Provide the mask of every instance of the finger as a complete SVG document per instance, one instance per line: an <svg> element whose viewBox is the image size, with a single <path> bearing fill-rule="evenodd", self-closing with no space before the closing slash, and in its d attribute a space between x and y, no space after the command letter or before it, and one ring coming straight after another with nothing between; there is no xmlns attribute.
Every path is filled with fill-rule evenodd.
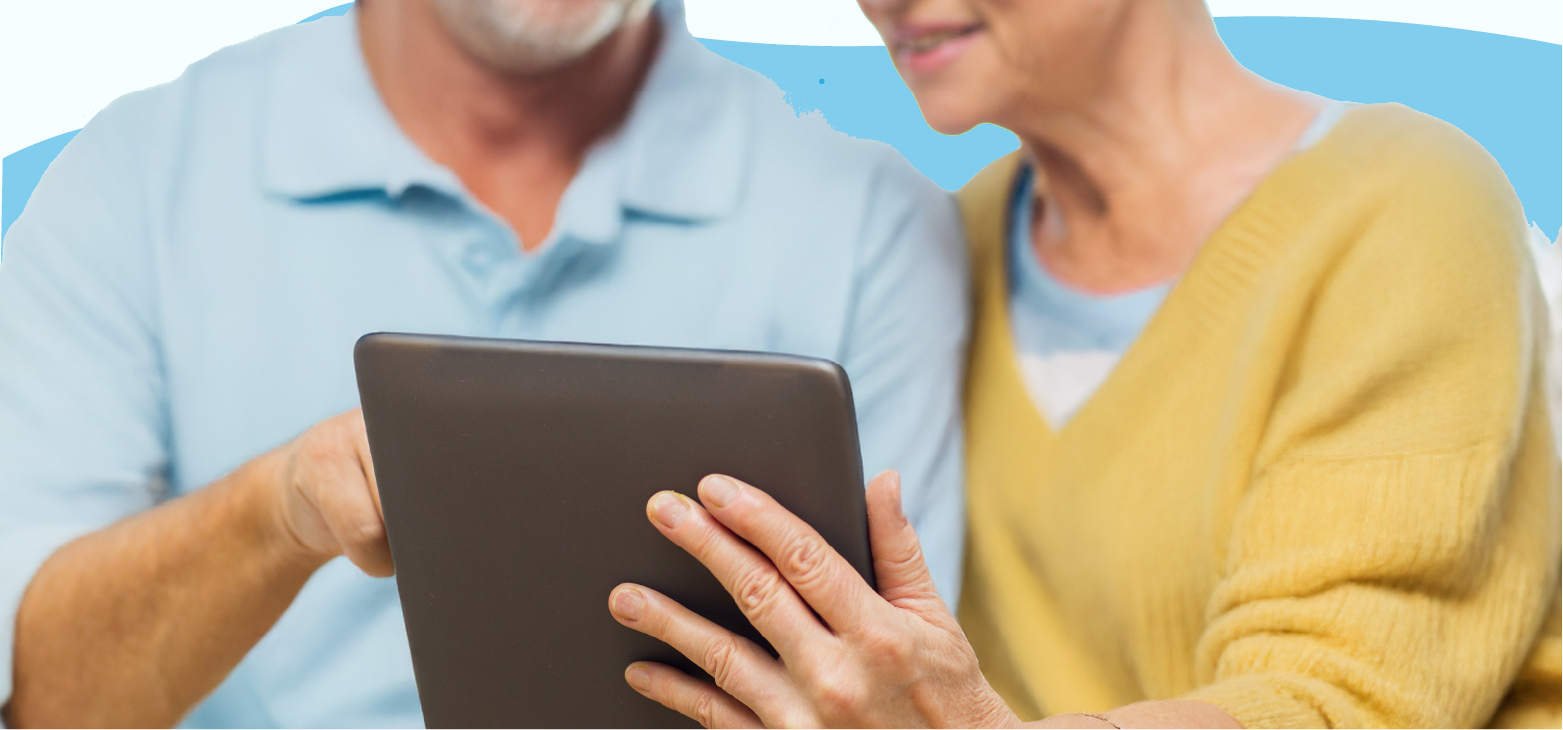
<svg viewBox="0 0 1563 730"><path fill-rule="evenodd" d="M309 462L313 473L308 477L316 494L316 503L327 526L345 555L366 574L377 577L387 577L394 573L382 517L362 467L349 425L338 418L331 431L320 436L325 443L310 448Z"/></svg>
<svg viewBox="0 0 1563 730"><path fill-rule="evenodd" d="M610 595L610 610L620 623L662 641L678 651L712 676L717 686L760 714L786 709L791 685L784 666L753 642L730 632L654 590L633 584L621 584Z"/></svg>
<svg viewBox="0 0 1563 730"><path fill-rule="evenodd" d="M913 604L924 607L934 604L941 610L948 611L939 595L925 561L916 532L903 510L900 475L894 471L885 471L868 483L866 494L870 539L879 594L893 604L909 607Z"/></svg>
<svg viewBox="0 0 1563 730"><path fill-rule="evenodd" d="M760 728L765 726L754 712L714 684L693 678L674 668L651 662L639 662L627 668L625 676L628 683L641 694L691 718L707 728Z"/></svg>
<svg viewBox="0 0 1563 730"><path fill-rule="evenodd" d="M361 408L356 408L342 415L348 420L347 426L351 433L351 439L363 474L376 511L383 515L383 508L374 471L372 458Z"/></svg>
<svg viewBox="0 0 1563 730"><path fill-rule="evenodd" d="M711 475L700 481L699 494L713 516L738 536L752 544L767 556L794 590L838 633L852 633L860 628L867 615L883 602L857 571L843 558L810 526L784 508L762 490L723 475Z"/></svg>
<svg viewBox="0 0 1563 730"><path fill-rule="evenodd" d="M648 503L648 515L660 531L706 566L731 594L745 616L773 645L783 657L799 657L822 642L834 640L828 630L786 582L771 561L753 547L733 535L698 504L675 492L665 491L653 496Z"/></svg>
<svg viewBox="0 0 1563 730"><path fill-rule="evenodd" d="M328 481L320 486L319 503L322 516L345 556L367 574L376 577L387 577L394 574L383 522L369 495L367 484L358 470L346 468L346 461L327 468L332 473Z"/></svg>

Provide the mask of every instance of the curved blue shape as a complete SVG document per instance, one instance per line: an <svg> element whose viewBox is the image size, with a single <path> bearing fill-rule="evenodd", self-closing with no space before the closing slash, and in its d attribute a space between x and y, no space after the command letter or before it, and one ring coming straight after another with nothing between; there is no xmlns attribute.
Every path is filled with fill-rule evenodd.
<svg viewBox="0 0 1563 730"><path fill-rule="evenodd" d="M1253 71L1282 84L1337 99L1361 102L1396 101L1449 121L1475 138L1500 162L1526 207L1527 215L1547 232L1558 231L1563 215L1563 46L1478 32L1378 21L1266 17L1217 19L1218 30L1237 58ZM1013 134L987 125L960 136L943 136L928 128L883 48L786 46L706 40L707 48L774 79L800 113L819 112L835 128L849 135L889 142L930 178L946 188L957 188L988 162L1017 146ZM74 133L67 133L5 157L0 209L0 234L10 227L48 164ZM304 22L349 11L350 2L307 18Z"/></svg>
<svg viewBox="0 0 1563 730"><path fill-rule="evenodd" d="M73 130L30 146L5 157L0 168L0 238L7 232L13 221L19 216L31 194L50 163L79 130ZM353 7L351 2L319 12L298 22L305 23L326 17L343 15Z"/></svg>
<svg viewBox="0 0 1563 730"><path fill-rule="evenodd" d="M343 15L351 9L353 4L350 2L320 12L303 19L298 23L305 23L320 19L320 18Z"/></svg>
<svg viewBox="0 0 1563 730"><path fill-rule="evenodd" d="M1551 236L1559 230L1563 204L1563 45L1471 31L1389 22L1300 18L1227 18L1216 21L1223 39L1239 60L1256 73L1284 85L1337 99L1360 102L1399 102L1454 124L1482 144L1500 163L1526 207L1527 216Z"/></svg>
<svg viewBox="0 0 1563 730"><path fill-rule="evenodd" d="M1218 18L1218 30L1239 61L1258 74L1281 84L1336 99L1359 102L1398 102L1453 123L1482 144L1503 166L1533 221L1549 232L1558 230L1563 213L1563 150L1559 147L1563 125L1563 46L1479 32L1390 22L1284 17ZM820 111L833 127L847 134L889 142L929 177L946 188L958 188L982 165L1016 146L1012 134L986 126L952 138L928 129L883 48L784 46L706 40L707 48L773 78L800 112Z"/></svg>
<svg viewBox="0 0 1563 730"><path fill-rule="evenodd" d="M933 181L948 189L958 188L986 164L1019 146L1013 133L985 124L963 135L948 136L937 133L926 125L913 97L899 77L884 47L828 47L772 45L701 39L703 44L718 54L773 79L800 113L820 112L832 127L851 136L889 143Z"/></svg>
<svg viewBox="0 0 1563 730"><path fill-rule="evenodd" d="M5 157L0 165L0 213L0 238L19 215L47 167L66 145L81 130L73 130L32 145ZM0 249L0 258L3 258L3 249Z"/></svg>

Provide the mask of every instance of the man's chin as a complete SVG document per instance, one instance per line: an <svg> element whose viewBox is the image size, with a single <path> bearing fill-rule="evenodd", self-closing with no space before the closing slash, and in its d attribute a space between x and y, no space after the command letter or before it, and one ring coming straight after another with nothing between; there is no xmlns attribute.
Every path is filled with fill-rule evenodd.
<svg viewBox="0 0 1563 730"><path fill-rule="evenodd" d="M482 49L469 47L468 50L489 66L508 75L521 76L541 76L557 71L578 61L590 53L603 39L597 39L587 46L562 49L520 49L514 46L499 48Z"/></svg>
<svg viewBox="0 0 1563 730"><path fill-rule="evenodd" d="M503 0L444 0L435 2L444 23L460 45L487 64L508 74L523 75L541 75L563 68L583 58L619 29L644 18L652 3L648 0L600 0L593 17L529 19L515 2L504 8Z"/></svg>

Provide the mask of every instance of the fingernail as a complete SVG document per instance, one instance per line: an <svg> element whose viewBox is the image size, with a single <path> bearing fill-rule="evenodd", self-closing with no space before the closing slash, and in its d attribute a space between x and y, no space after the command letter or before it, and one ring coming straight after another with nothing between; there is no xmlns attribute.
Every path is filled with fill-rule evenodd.
<svg viewBox="0 0 1563 730"><path fill-rule="evenodd" d="M641 618L645 605L644 597L636 591L631 589L626 589L615 595L612 604L614 613L625 620L636 621Z"/></svg>
<svg viewBox="0 0 1563 730"><path fill-rule="evenodd" d="M870 484L883 481L893 494L892 504L894 509L894 516L898 518L905 518L902 501L900 477L898 472L894 470L884 470L871 479Z"/></svg>
<svg viewBox="0 0 1563 730"><path fill-rule="evenodd" d="M651 678L649 673L646 669L639 665L631 665L628 669L625 676L629 684L638 691L644 692L648 692L650 688Z"/></svg>
<svg viewBox="0 0 1563 730"><path fill-rule="evenodd" d="M650 513L655 520L668 529L676 529L686 520L689 514L689 507L677 494L665 491L654 496L650 504Z"/></svg>
<svg viewBox="0 0 1563 730"><path fill-rule="evenodd" d="M717 475L710 475L705 478L700 486L700 490L710 504L716 508L723 509L737 499L741 489L735 482L723 476Z"/></svg>

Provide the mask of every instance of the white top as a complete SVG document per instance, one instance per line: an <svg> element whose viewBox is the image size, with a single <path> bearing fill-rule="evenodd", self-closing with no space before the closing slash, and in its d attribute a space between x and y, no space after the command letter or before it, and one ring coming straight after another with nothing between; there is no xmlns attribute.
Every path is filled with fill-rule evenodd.
<svg viewBox="0 0 1563 730"><path fill-rule="evenodd" d="M1177 279L1133 291L1102 296L1075 289L1053 277L1034 255L1031 238L1035 173L1028 162L1016 179L1009 206L1008 264L1011 314L1019 368L1031 399L1053 429L1061 429L1100 387L1158 309ZM1294 145L1294 153L1310 148L1331 131L1350 105L1332 100L1322 109Z"/></svg>

